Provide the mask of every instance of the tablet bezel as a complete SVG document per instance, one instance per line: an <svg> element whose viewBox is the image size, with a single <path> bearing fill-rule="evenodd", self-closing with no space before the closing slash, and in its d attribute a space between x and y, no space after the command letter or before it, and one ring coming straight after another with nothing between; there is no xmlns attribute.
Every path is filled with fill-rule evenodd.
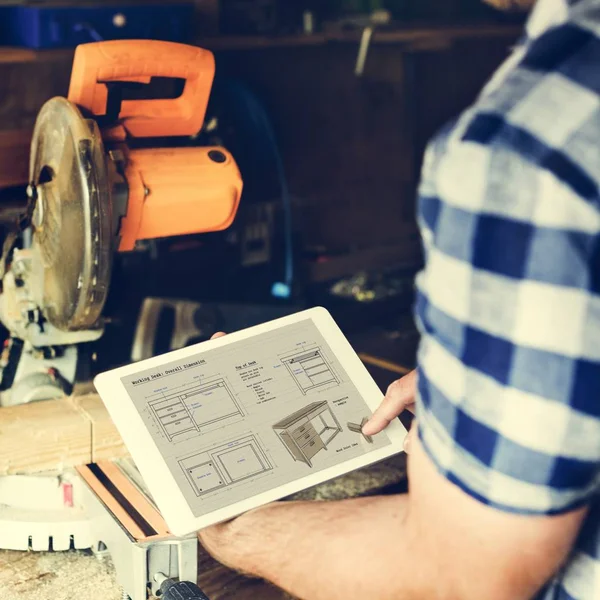
<svg viewBox="0 0 600 600"><path fill-rule="evenodd" d="M134 404L121 380L123 377L229 345L292 324L311 319L329 345L333 353L371 411L377 409L384 395L328 311L321 307L316 307L188 347L102 373L95 377L94 384L166 523L173 534L183 536L235 517L245 512L395 455L401 452L407 431L397 418L384 430L391 443L384 447L306 476L201 516L195 517L140 414Z"/></svg>

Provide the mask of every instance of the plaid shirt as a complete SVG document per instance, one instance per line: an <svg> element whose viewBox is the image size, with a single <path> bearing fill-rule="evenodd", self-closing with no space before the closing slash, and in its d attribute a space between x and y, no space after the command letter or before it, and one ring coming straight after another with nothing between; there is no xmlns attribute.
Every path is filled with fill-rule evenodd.
<svg viewBox="0 0 600 600"><path fill-rule="evenodd" d="M469 109L431 144L425 156L419 202L419 222L423 235L426 263L417 280L416 318L421 332L417 412L420 438L428 455L447 479L478 500L504 511L526 514L559 514L588 504L590 511L568 563L537 597L544 600L600 600L600 1L539 0L528 22L525 36Z"/></svg>

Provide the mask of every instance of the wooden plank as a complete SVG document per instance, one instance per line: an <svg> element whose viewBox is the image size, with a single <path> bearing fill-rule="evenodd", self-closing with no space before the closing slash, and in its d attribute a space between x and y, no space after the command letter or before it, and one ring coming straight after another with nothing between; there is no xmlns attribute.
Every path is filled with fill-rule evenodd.
<svg viewBox="0 0 600 600"><path fill-rule="evenodd" d="M91 422L66 398L57 400L39 402L21 406L0 408L0 475L32 473L48 470L58 470L84 463L91 462Z"/></svg>
<svg viewBox="0 0 600 600"><path fill-rule="evenodd" d="M95 395L89 395L82 398L68 398L39 402L21 406L0 408L0 475L33 473L50 470L58 470L90 463L97 460L117 458L127 456L127 451L120 437L99 397Z"/></svg>
<svg viewBox="0 0 600 600"><path fill-rule="evenodd" d="M88 394L83 396L75 396L71 398L72 402L88 420L92 427L91 453L92 457L92 462L115 459L130 456L116 427L110 418L102 401L97 394Z"/></svg>

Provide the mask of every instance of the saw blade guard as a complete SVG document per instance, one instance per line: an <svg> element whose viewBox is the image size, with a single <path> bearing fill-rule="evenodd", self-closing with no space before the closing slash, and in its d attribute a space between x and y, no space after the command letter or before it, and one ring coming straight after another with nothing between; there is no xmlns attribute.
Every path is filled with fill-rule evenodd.
<svg viewBox="0 0 600 600"><path fill-rule="evenodd" d="M64 98L57 97L50 100L43 106L37 118L32 139L32 149L30 163L30 180L36 196L35 207L32 218L33 236L31 272L23 279L35 305L39 307L50 324L61 331L79 331L97 327L108 292L114 250L111 207L106 165L106 157L100 133L95 121L84 119L77 107Z"/></svg>

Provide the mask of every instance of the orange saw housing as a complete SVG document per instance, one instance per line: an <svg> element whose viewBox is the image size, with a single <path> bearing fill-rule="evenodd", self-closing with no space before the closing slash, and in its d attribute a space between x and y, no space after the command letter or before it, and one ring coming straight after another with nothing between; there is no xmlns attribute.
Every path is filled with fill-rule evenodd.
<svg viewBox="0 0 600 600"><path fill-rule="evenodd" d="M103 141L107 147L120 150L125 158L123 173L128 186L127 212L121 219L118 250L131 251L139 240L223 230L231 225L237 212L243 187L242 179L235 160L226 149L217 147L153 148L134 149L127 143L137 138L158 138L195 135L202 129L215 73L215 61L212 53L204 49L177 43L146 40L127 40L82 44L76 49L71 77L68 99L82 110L83 114L101 120L109 111L109 86L118 83L149 83L153 77L184 79L182 95L174 99L122 100L115 120L101 127Z"/></svg>

